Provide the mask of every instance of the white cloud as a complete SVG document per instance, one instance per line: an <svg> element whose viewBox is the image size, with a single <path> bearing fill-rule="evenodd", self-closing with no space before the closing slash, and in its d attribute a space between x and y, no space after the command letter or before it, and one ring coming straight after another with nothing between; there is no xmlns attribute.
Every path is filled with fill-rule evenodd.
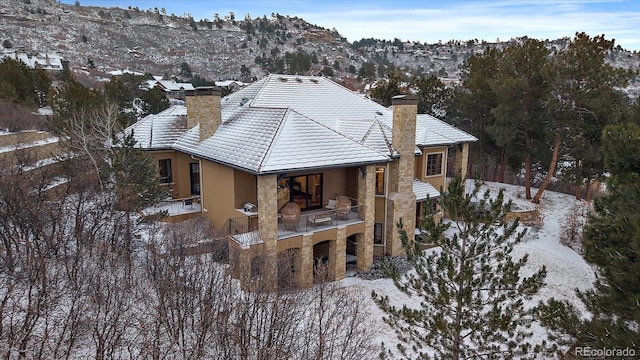
<svg viewBox="0 0 640 360"><path fill-rule="evenodd" d="M397 38L431 43L453 39L465 40L474 38L493 41L497 38L504 40L514 37L526 35L533 38L546 39L554 39L567 36L571 37L577 32L583 31L593 36L603 34L609 39L615 38L617 43L629 49L640 49L640 42L636 29L640 28L640 9L621 10L628 2L608 2L607 5L618 4L617 10L609 10L602 6L602 1L542 1L498 2L490 3L484 2L449 2L450 7L426 8L434 3L410 2L405 4L413 7L397 9L381 9L351 8L350 10L309 12L294 14L312 23L329 28L335 28L350 41L368 37L387 39ZM364 3L357 3L362 7Z"/></svg>

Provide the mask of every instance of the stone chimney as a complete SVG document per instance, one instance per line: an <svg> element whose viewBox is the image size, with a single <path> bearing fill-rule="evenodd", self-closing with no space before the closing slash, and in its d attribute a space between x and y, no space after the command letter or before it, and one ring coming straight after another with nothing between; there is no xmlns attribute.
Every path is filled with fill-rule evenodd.
<svg viewBox="0 0 640 360"><path fill-rule="evenodd" d="M416 199L413 190L413 181L415 177L415 141L418 97L414 95L398 95L392 98L393 119L392 138L392 144L399 153L399 157L389 164L389 192L387 204L388 208L387 224L392 224L387 227L387 254L397 256L404 253L399 235L395 225L401 218L405 229L410 237L414 235L416 211Z"/></svg>
<svg viewBox="0 0 640 360"><path fill-rule="evenodd" d="M200 142L212 136L220 125L222 121L221 116L221 89L217 87L199 87L194 90L189 90L185 91L185 98L187 110L187 128L190 129L199 124L200 126Z"/></svg>

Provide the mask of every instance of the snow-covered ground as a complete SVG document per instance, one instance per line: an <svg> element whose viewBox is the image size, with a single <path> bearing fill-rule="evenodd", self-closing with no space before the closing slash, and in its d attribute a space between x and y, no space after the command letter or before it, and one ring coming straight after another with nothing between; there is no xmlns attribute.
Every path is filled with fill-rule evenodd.
<svg viewBox="0 0 640 360"><path fill-rule="evenodd" d="M570 301L580 310L582 306L574 289L586 290L592 288L596 278L594 270L578 253L560 243L560 237L567 218L574 209L574 205L585 205L573 197L574 196L545 190L539 209L543 215L543 223L540 229L529 227L524 241L516 246L511 254L515 259L529 253L529 260L521 275L528 276L545 265L547 269L546 284L531 302L532 306L543 300L553 298ZM340 282L346 286L355 286L363 288L365 294L370 294L372 290L381 295L388 295L394 304L406 304L411 307L418 307L419 299L411 298L397 290L391 279L367 280L356 277L349 277ZM505 200L513 200L513 208L526 210L535 208L535 205L525 199L523 187L486 182L479 192L484 192L487 188L491 190L492 195L497 194L500 188L505 188ZM382 321L383 313L369 297L371 319L379 330L376 341L380 343L384 342L387 348L394 348L398 341L393 329ZM534 334L532 342L536 343L547 338L543 327L533 326ZM474 186L469 183L466 188ZM532 189L533 194L538 189Z"/></svg>

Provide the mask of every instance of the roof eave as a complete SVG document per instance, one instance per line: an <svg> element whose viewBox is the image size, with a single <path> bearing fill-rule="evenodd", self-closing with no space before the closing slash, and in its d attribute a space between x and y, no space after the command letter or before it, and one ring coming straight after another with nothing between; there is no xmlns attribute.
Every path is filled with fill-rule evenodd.
<svg viewBox="0 0 640 360"><path fill-rule="evenodd" d="M385 159L387 160L376 161L362 162L341 164L321 166L312 167L296 168L281 169L265 171L261 171L256 175L266 175L283 173L290 172L297 172L317 170L335 169L339 168L356 167L387 163L391 162L393 159Z"/></svg>

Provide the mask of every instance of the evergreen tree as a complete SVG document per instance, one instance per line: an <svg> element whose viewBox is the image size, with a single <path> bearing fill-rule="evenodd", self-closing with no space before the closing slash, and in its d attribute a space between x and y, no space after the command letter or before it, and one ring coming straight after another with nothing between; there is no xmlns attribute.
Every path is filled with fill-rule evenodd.
<svg viewBox="0 0 640 360"><path fill-rule="evenodd" d="M0 61L0 98L10 100L15 103L26 105L36 105L40 103L39 94L46 94L50 86L51 82L44 70L40 69L31 69L21 61L6 57Z"/></svg>
<svg viewBox="0 0 640 360"><path fill-rule="evenodd" d="M446 107L452 96L452 91L448 88L434 75L426 76L415 76L412 80L410 85L418 90L418 113L431 115L435 117L443 117L446 113Z"/></svg>
<svg viewBox="0 0 640 360"><path fill-rule="evenodd" d="M114 190L115 200L114 208L123 211L126 217L126 236L127 246L130 245L133 227L132 222L132 214L137 213L169 196L168 189L160 187L156 162L148 153L135 148L136 143L132 133L113 138L112 149L106 152L105 164L108 168L103 173L110 177L110 187Z"/></svg>
<svg viewBox="0 0 640 360"><path fill-rule="evenodd" d="M365 62L358 71L358 74L359 78L364 79L374 79L376 76L376 68L375 63L371 62ZM324 65L328 65L328 61L327 63Z"/></svg>
<svg viewBox="0 0 640 360"><path fill-rule="evenodd" d="M591 37L584 33L577 33L566 49L555 54L548 69L547 79L550 83L551 89L548 104L550 112L546 126L553 150L546 177L532 201L537 204L554 174L561 147L569 149L567 155L574 160L575 173L574 178L579 186L583 180L590 181L603 172L602 154L594 150L599 148L601 131L605 125L618 120L626 106L620 93L616 88L626 86L629 74L623 70L614 68L605 62L606 54L614 47L614 40L605 40L604 35Z"/></svg>
<svg viewBox="0 0 640 360"><path fill-rule="evenodd" d="M497 96L491 86L491 81L497 76L500 51L494 48L486 48L482 54L475 54L465 61L462 73L462 85L455 90L454 103L447 114L447 118L450 122L459 126L477 137L479 141L471 145L469 166L472 171L478 171L483 178L487 176L491 160L501 158L504 153L502 148L496 144L488 132L488 127L495 123L495 116L492 111L498 104Z"/></svg>
<svg viewBox="0 0 640 360"><path fill-rule="evenodd" d="M381 104L386 107L391 106L392 98L397 95L404 93L400 88L402 80L402 75L399 71L390 73L386 82L380 80L377 85L371 92L371 98L375 101Z"/></svg>
<svg viewBox="0 0 640 360"><path fill-rule="evenodd" d="M83 111L83 109L94 109L104 105L105 100L100 91L87 88L74 79L70 77L60 83L55 92L49 93L49 104L51 105L54 115L52 119L53 131L61 131L64 127L65 121L73 116L73 114Z"/></svg>
<svg viewBox="0 0 640 360"><path fill-rule="evenodd" d="M602 149L606 166L610 175L607 182L607 194L594 200L594 211L590 214L584 233L585 258L597 265L607 282L597 287L601 295L599 302L609 312L615 314L619 321L630 321L640 326L640 251L640 127L634 124L610 125L604 128Z"/></svg>
<svg viewBox="0 0 640 360"><path fill-rule="evenodd" d="M425 216L421 222L427 240L437 245L439 249L424 253L415 242L411 241L400 223L398 227L408 259L416 270L402 278L392 264L387 269L398 289L407 294L420 298L420 307L412 308L406 305L399 307L391 305L389 297L372 294L375 302L387 315L383 320L394 328L401 342L397 349L404 358L412 357L411 352L418 354L418 358L430 358L424 349L431 349L436 359L461 359L476 358L509 359L542 350L539 346L533 346L526 341L532 334L529 328L535 314L525 308L524 301L537 292L543 284L547 272L544 267L529 277L521 277L519 272L527 262L527 256L514 261L510 255L515 244L520 242L525 232L517 232L518 220L509 222L504 219L511 207L511 202L505 203L502 191L492 200L488 191L479 197L479 183L469 195L465 193L463 180L458 176L449 184L448 192L437 202L453 221L449 223L434 221L433 216ZM454 235L445 234L451 227Z"/></svg>
<svg viewBox="0 0 640 360"><path fill-rule="evenodd" d="M547 61L548 51L543 42L531 39L520 45L510 47L501 52L498 68L498 75L489 83L497 98L497 106L491 110L495 117L495 122L487 126L487 131L497 144L504 149L500 166L501 170L497 180L503 182L508 161L516 171L520 170L524 162L525 178L525 195L527 199L531 200L531 164L538 162L535 149L544 140L543 121L547 115L544 105L550 90L548 84L543 75Z"/></svg>
<svg viewBox="0 0 640 360"><path fill-rule="evenodd" d="M640 210L640 126L632 124L606 126L603 131L602 146L606 167L610 175L607 182L607 194L594 200L594 208L584 229L583 245L586 259L599 267L601 276L596 285L595 290L579 294L590 316L586 319L572 304L553 300L545 304L543 315L550 328L554 330L551 334L554 340L564 340L567 346L618 349L630 348L637 350L640 346L640 277Z"/></svg>
<svg viewBox="0 0 640 360"><path fill-rule="evenodd" d="M124 81L117 77L112 76L109 82L105 83L104 88L104 93L108 100L108 101L117 105L119 110L119 120L123 126L127 126L135 121L134 115L131 111L134 94L134 89L130 88Z"/></svg>
<svg viewBox="0 0 640 360"><path fill-rule="evenodd" d="M180 65L180 73L179 71L180 76L181 76L187 79L191 78L193 76L192 71L190 67L186 62L182 62Z"/></svg>
<svg viewBox="0 0 640 360"><path fill-rule="evenodd" d="M153 88L149 90L142 92L140 97L143 102L143 116L150 114L156 114L168 108L170 104L163 91L157 88Z"/></svg>

